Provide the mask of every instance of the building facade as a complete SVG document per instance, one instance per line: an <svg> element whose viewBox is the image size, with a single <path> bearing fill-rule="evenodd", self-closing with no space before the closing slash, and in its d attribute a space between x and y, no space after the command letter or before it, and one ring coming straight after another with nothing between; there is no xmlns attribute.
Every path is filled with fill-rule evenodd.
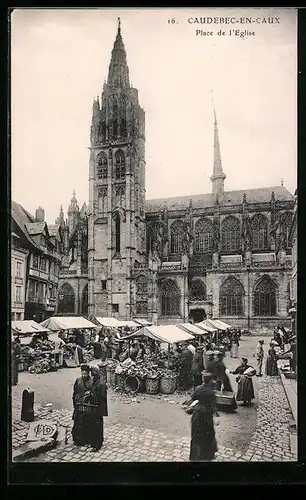
<svg viewBox="0 0 306 500"><path fill-rule="evenodd" d="M75 303L81 304L83 291L88 284L88 317L112 316L124 319L146 318L154 323L165 324L186 321L200 321L206 317L220 318L243 328L273 327L280 323L285 325L290 323L289 308L291 268L291 249L289 236L295 199L283 185L279 186L238 191L226 191L224 185L226 177L222 167L217 119L214 120L214 158L211 193L194 196L147 200L145 194L145 114L139 103L138 92L130 83L127 60L119 23L118 30L111 56L107 80L103 87L101 98L94 101L90 139L89 186L89 210L84 218L73 215L77 228L72 239L67 238L66 250L72 252L72 240L77 241L77 258L72 259L61 275L63 298L68 293L75 298ZM82 276L82 253L87 244L88 260Z"/></svg>
<svg viewBox="0 0 306 500"><path fill-rule="evenodd" d="M297 334L296 325L297 305L298 301L297 297L298 289L297 277L298 265L298 246L297 223L297 214L298 210L297 197L297 191L295 194L295 201L293 219L290 234L290 241L292 249L292 268L290 288L290 311L292 319L293 327L293 331Z"/></svg>
<svg viewBox="0 0 306 500"><path fill-rule="evenodd" d="M88 208L84 202L80 211L76 198L74 191L68 210L68 217L65 221L63 211L61 206L60 213L55 225L61 228L63 236L63 252L62 261L59 278L58 297L56 311L57 315L76 315L87 316L88 312L88 219Z"/></svg>
<svg viewBox="0 0 306 500"><path fill-rule="evenodd" d="M40 322L55 313L57 301L57 289L61 264L62 242L61 229L56 226L48 226L44 219L44 211L40 206L36 211L35 217L30 214L18 203L12 202L12 237L15 246L17 239L19 246L19 252L23 251L25 255L24 269L23 274L25 284L23 293L24 301L24 310L23 319L31 319ZM15 257L16 251L12 245L11 259L12 271L12 279L13 279L13 269L15 265ZM15 309L14 295L12 295L12 314L17 312ZM17 286L16 277L14 277ZM14 285L12 282L12 289Z"/></svg>
<svg viewBox="0 0 306 500"><path fill-rule="evenodd" d="M26 293L26 270L28 250L21 248L20 239L18 235L13 232L11 236L11 320L24 320Z"/></svg>

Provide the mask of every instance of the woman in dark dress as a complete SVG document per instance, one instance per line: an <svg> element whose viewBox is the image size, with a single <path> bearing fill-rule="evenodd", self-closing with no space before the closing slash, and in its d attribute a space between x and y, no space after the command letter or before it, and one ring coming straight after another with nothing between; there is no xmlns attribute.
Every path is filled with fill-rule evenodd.
<svg viewBox="0 0 306 500"><path fill-rule="evenodd" d="M74 410L72 418L74 422L72 430L72 434L73 440L75 445L79 446L83 446L89 443L89 430L88 413L84 413L77 405L84 403L89 402L90 395L90 391L92 386L92 382L89 373L90 369L88 365L81 365L81 377L76 380L74 385L73 392L73 404Z"/></svg>
<svg viewBox="0 0 306 500"><path fill-rule="evenodd" d="M193 379L193 384L194 388L202 384L202 373L204 369L204 363L203 359L202 348L197 346L195 355L194 355L191 367L191 372Z"/></svg>
<svg viewBox="0 0 306 500"><path fill-rule="evenodd" d="M12 381L12 385L17 385L18 381L18 365L21 354L20 341L13 340L12 342L11 361L11 369Z"/></svg>
<svg viewBox="0 0 306 500"><path fill-rule="evenodd" d="M272 343L270 345L270 349L268 350L266 362L266 375L269 376L278 376L278 372L277 361L278 358L275 350Z"/></svg>
<svg viewBox="0 0 306 500"><path fill-rule="evenodd" d="M104 439L104 424L103 417L108 415L107 392L107 387L105 383L101 380L101 376L100 371L97 367L93 366L89 369L93 378L93 381L90 394L90 403L97 407L94 411L90 413L90 426L89 441L92 447L92 451L97 451L101 449Z"/></svg>
<svg viewBox="0 0 306 500"><path fill-rule="evenodd" d="M247 369L252 368L248 363L248 361L246 358L242 358L242 363L231 373L239 376L236 380L238 384L238 387L236 399L238 402L242 400L242 406L250 406L251 402L255 397L253 383L252 378L243 374Z"/></svg>
<svg viewBox="0 0 306 500"><path fill-rule="evenodd" d="M217 451L217 444L215 436L214 423L214 415L218 416L216 405L216 398L212 384L212 375L204 372L202 373L203 383L196 388L190 402L198 401L193 410L191 421L191 435L190 454L189 461L210 461L214 459Z"/></svg>
<svg viewBox="0 0 306 500"><path fill-rule="evenodd" d="M219 391L220 391L222 387L225 392L233 392L229 378L226 372L226 367L224 364L223 359L223 355L221 352L217 351L215 354L215 363L214 367L215 383L215 389Z"/></svg>

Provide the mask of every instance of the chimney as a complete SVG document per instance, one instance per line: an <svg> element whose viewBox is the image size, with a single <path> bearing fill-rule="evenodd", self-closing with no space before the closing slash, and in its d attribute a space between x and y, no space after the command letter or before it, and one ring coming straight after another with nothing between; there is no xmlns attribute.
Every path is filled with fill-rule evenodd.
<svg viewBox="0 0 306 500"><path fill-rule="evenodd" d="M44 210L40 207L36 210L35 215L35 221L38 222L44 222L45 214Z"/></svg>

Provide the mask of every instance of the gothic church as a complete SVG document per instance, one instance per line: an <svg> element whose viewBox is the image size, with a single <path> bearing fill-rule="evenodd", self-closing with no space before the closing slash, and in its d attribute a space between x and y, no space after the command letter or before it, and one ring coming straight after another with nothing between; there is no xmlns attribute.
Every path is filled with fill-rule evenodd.
<svg viewBox="0 0 306 500"><path fill-rule="evenodd" d="M145 177L145 113L140 104L137 89L131 87L126 55L119 22L117 34L111 56L107 80L104 85L101 99L94 100L90 138L89 188L89 206L84 205L80 211L74 192L66 223L62 211L56 223L62 226L65 236L65 251L60 278L58 314L88 314L88 318L112 316L121 319L145 318L154 323L163 324L190 321L198 322L207 317L218 318L242 328L274 327L278 323L289 324L289 289L291 266L291 254L289 234L295 197L283 186L236 191L224 191L225 174L222 167L216 115L214 122L214 161L211 179L212 192L207 194L161 199L146 200Z"/></svg>

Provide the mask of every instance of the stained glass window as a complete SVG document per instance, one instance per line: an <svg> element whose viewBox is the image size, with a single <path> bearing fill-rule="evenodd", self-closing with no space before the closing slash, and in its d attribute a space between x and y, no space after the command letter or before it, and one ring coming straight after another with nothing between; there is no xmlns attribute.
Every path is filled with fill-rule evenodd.
<svg viewBox="0 0 306 500"><path fill-rule="evenodd" d="M220 315L225 316L239 316L243 315L244 307L243 308L244 290L243 286L236 278L228 278L225 282L220 288L219 301Z"/></svg>
<svg viewBox="0 0 306 500"><path fill-rule="evenodd" d="M221 226L221 232L222 250L228 252L234 252L239 251L241 245L240 236L240 223L237 218L232 216L228 216L222 221Z"/></svg>
<svg viewBox="0 0 306 500"><path fill-rule="evenodd" d="M256 214L251 220L250 226L251 224L252 245L252 249L256 251L263 251L267 249L268 245L268 223L266 217L260 214Z"/></svg>
<svg viewBox="0 0 306 500"><path fill-rule="evenodd" d="M204 282L200 279L196 279L191 282L190 296L191 300L205 300L206 298L206 288Z"/></svg>
<svg viewBox="0 0 306 500"><path fill-rule="evenodd" d="M182 221L177 220L172 223L170 231L171 231L171 253L174 254L181 254L183 249L183 241L184 229L184 225Z"/></svg>
<svg viewBox="0 0 306 500"><path fill-rule="evenodd" d="M126 172L125 163L125 155L123 151L121 150L117 150L115 154L115 176L116 180L120 180L125 179Z"/></svg>
<svg viewBox="0 0 306 500"><path fill-rule="evenodd" d="M195 228L195 253L208 253L212 251L213 237L213 227L211 221L207 219L197 221Z"/></svg>
<svg viewBox="0 0 306 500"><path fill-rule="evenodd" d="M163 316L175 316L180 315L180 306L181 300L180 291L177 285L174 280L169 279L164 281L161 287L161 307Z"/></svg>
<svg viewBox="0 0 306 500"><path fill-rule="evenodd" d="M267 276L260 281L255 288L254 293L254 310L255 316L275 316L277 307L276 306L276 286L274 282Z"/></svg>

